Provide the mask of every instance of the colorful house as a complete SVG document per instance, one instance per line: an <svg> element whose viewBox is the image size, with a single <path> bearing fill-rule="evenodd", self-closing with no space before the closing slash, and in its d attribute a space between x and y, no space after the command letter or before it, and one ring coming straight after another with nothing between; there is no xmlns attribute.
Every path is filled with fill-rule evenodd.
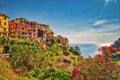
<svg viewBox="0 0 120 80"><path fill-rule="evenodd" d="M37 31L36 22L30 22L31 35L31 39L33 40L37 40Z"/></svg>
<svg viewBox="0 0 120 80"><path fill-rule="evenodd" d="M18 37L18 30L17 32L18 27L17 23L13 22L14 21L9 21L9 36L16 38Z"/></svg>
<svg viewBox="0 0 120 80"><path fill-rule="evenodd" d="M24 18L17 18L14 20L13 21L18 24L18 37L21 38L27 38L27 36L26 33L27 35L26 25L28 21L29 20L27 20Z"/></svg>
<svg viewBox="0 0 120 80"><path fill-rule="evenodd" d="M47 39L52 39L54 36L54 32L52 31L49 32L51 33L47 33Z"/></svg>
<svg viewBox="0 0 120 80"><path fill-rule="evenodd" d="M8 35L8 26L9 20L8 16L7 16L4 14L0 14L0 35Z"/></svg>
<svg viewBox="0 0 120 80"><path fill-rule="evenodd" d="M13 21L9 21L9 36L17 38L26 38L26 29L24 25L22 24L16 23Z"/></svg>
<svg viewBox="0 0 120 80"><path fill-rule="evenodd" d="M30 22L28 20L26 23L26 39L32 39L31 35L32 33L32 28L30 26Z"/></svg>
<svg viewBox="0 0 120 80"><path fill-rule="evenodd" d="M41 38L44 42L47 38L51 37L51 32L49 26L50 25L44 24L39 24L38 29L38 38Z"/></svg>
<svg viewBox="0 0 120 80"><path fill-rule="evenodd" d="M0 36L4 35L8 36L8 27L9 17L4 14L1 14L0 12ZM0 53L3 53L4 47L4 46L0 44Z"/></svg>
<svg viewBox="0 0 120 80"><path fill-rule="evenodd" d="M13 20L16 24L17 23L25 25L28 21L24 18L17 18Z"/></svg>
<svg viewBox="0 0 120 80"><path fill-rule="evenodd" d="M3 35L8 35L14 38L23 38L32 40L36 40L37 41L41 44L45 41L47 40L45 39L49 39L53 38L54 33L50 30L49 25L45 24L42 24L26 20L25 18L17 18L11 21L9 21L9 18L4 14L0 14L0 36ZM3 53L4 48L1 44L0 47L0 53Z"/></svg>

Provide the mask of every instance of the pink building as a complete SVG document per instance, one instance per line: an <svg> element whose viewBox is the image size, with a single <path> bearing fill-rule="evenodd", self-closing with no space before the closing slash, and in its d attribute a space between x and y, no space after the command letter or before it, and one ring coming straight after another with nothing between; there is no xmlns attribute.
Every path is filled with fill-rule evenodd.
<svg viewBox="0 0 120 80"><path fill-rule="evenodd" d="M30 22L30 25L31 37L32 40L37 40L38 36L37 35L38 33L36 25L36 22Z"/></svg>

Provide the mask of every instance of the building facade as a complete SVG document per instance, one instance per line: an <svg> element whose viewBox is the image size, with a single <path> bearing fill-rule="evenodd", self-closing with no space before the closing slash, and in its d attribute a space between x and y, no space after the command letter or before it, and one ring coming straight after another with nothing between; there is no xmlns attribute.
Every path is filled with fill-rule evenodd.
<svg viewBox="0 0 120 80"><path fill-rule="evenodd" d="M21 38L26 38L27 30L26 29L27 25L26 25L28 21L24 18L17 18L13 20L14 23L18 25L18 30L17 28L18 33L18 37Z"/></svg>
<svg viewBox="0 0 120 80"><path fill-rule="evenodd" d="M31 36L31 40L37 40L37 32L38 34L36 24L38 23L35 22L30 22L30 26Z"/></svg>
<svg viewBox="0 0 120 80"><path fill-rule="evenodd" d="M16 38L26 38L26 30L25 25L17 23L16 23L13 21L9 21L9 36Z"/></svg>
<svg viewBox="0 0 120 80"><path fill-rule="evenodd" d="M0 14L0 35L8 35L8 26L9 20L8 16L7 16L4 14Z"/></svg>
<svg viewBox="0 0 120 80"><path fill-rule="evenodd" d="M4 35L8 36L8 29L9 17L4 14L1 14L0 12L0 36ZM4 46L0 44L0 53L3 53L4 49Z"/></svg>
<svg viewBox="0 0 120 80"><path fill-rule="evenodd" d="M22 38L36 41L43 46L42 44L44 44L45 47L44 41L45 42L48 38L48 40L54 38L54 32L52 31L51 30L49 26L50 25L38 23L37 22L29 21L24 18L17 18L11 21L10 22L9 17L4 14L0 14L0 36L4 35L8 36L8 35L14 38ZM67 38L61 37L63 36L58 35L57 38L58 43L61 45L63 45L68 46L69 42ZM4 49L4 48L1 44L0 46L0 53L2 53Z"/></svg>
<svg viewBox="0 0 120 80"><path fill-rule="evenodd" d="M60 35L57 36L57 43L58 41L59 45L64 46L69 46L69 40L66 38Z"/></svg>
<svg viewBox="0 0 120 80"><path fill-rule="evenodd" d="M53 38L54 38L54 32L52 31L51 30L49 26L50 25L38 23L37 22L29 21L24 18L17 18L11 21L10 22L9 17L4 14L1 14L0 12L0 36L4 35L8 36L8 35L14 38L22 38L32 40L37 41L41 47L41 48L46 49L46 44L44 43L47 39L49 40ZM55 38L57 38L57 41L59 44L60 45L68 46L69 44L69 43L68 39L63 37L59 35ZM9 47L5 46L4 47L1 43L0 46L0 53L4 53L5 52L5 47L6 47L6 49Z"/></svg>

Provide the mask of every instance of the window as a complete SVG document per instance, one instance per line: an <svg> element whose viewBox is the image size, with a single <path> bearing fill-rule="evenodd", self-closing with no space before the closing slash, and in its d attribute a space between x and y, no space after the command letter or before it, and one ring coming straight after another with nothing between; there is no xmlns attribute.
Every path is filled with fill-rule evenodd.
<svg viewBox="0 0 120 80"><path fill-rule="evenodd" d="M35 30L32 31L35 32Z"/></svg>
<svg viewBox="0 0 120 80"><path fill-rule="evenodd" d="M22 35L24 35L24 32L22 32Z"/></svg>
<svg viewBox="0 0 120 80"><path fill-rule="evenodd" d="M4 17L5 21L7 18L8 17Z"/></svg>
<svg viewBox="0 0 120 80"><path fill-rule="evenodd" d="M4 32L6 32L6 28L4 28Z"/></svg>
<svg viewBox="0 0 120 80"><path fill-rule="evenodd" d="M6 26L6 22L4 22L4 26Z"/></svg>

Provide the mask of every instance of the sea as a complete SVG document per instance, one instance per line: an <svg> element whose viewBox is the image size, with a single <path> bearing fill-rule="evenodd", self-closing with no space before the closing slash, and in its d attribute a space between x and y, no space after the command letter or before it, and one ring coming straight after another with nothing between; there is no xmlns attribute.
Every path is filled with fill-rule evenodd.
<svg viewBox="0 0 120 80"><path fill-rule="evenodd" d="M93 57L97 54L98 54L98 52L99 46L98 46L95 44L71 44L69 45L74 47L75 46L79 46L81 53L82 56L86 58L90 56Z"/></svg>

